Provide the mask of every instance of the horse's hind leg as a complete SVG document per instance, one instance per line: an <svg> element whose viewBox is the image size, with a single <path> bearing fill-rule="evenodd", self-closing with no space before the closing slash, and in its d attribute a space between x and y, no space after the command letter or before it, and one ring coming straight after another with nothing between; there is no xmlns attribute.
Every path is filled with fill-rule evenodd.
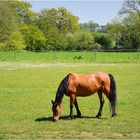
<svg viewBox="0 0 140 140"><path fill-rule="evenodd" d="M98 91L98 96L100 101L100 105L98 113L96 116L98 118L100 118L102 114L102 111L103 107L105 100L104 102L103 92L102 91Z"/></svg>
<svg viewBox="0 0 140 140"><path fill-rule="evenodd" d="M82 117L81 116L81 113L79 109L77 99L75 97L75 101L74 104L76 108L78 118Z"/></svg>

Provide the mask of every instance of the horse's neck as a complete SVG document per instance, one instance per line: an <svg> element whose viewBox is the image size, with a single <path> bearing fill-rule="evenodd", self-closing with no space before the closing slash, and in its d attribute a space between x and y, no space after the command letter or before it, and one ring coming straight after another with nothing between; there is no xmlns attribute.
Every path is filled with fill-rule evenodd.
<svg viewBox="0 0 140 140"><path fill-rule="evenodd" d="M62 101L64 94L58 91L57 90L55 101L56 102L59 104L63 103L62 102Z"/></svg>
<svg viewBox="0 0 140 140"><path fill-rule="evenodd" d="M65 93L66 93L67 88L66 90L67 81L68 77L65 77L61 82L58 88L56 95L56 99L55 99L57 103L61 104L64 94Z"/></svg>

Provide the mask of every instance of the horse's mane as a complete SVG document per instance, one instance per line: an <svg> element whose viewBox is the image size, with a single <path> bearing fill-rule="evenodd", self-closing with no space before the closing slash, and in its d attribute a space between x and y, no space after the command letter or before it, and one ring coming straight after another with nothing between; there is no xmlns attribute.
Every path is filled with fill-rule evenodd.
<svg viewBox="0 0 140 140"><path fill-rule="evenodd" d="M57 90L56 95L55 102L57 103L61 103L64 95L67 91L67 85L69 77L69 73L61 82Z"/></svg>

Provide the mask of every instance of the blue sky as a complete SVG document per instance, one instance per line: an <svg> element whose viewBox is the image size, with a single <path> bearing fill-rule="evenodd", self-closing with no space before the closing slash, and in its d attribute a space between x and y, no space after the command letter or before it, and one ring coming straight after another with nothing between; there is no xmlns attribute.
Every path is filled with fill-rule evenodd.
<svg viewBox="0 0 140 140"><path fill-rule="evenodd" d="M118 12L121 8L123 3L123 0L87 0L88 1L84 0L48 0L28 0L32 5L33 6L32 9L33 11L38 12L43 9L48 8L53 8L64 7L74 15L79 17L80 18L79 23L82 23L87 22L92 20L100 25L105 25L116 17L117 17Z"/></svg>

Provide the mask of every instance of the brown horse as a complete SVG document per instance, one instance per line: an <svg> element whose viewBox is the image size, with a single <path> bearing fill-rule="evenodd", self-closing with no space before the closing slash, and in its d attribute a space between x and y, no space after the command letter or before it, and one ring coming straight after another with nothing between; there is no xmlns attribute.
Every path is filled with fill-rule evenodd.
<svg viewBox="0 0 140 140"><path fill-rule="evenodd" d="M114 77L110 74L105 73L101 72L97 72L99 73L91 74L68 74L61 82L58 88L56 95L55 101L52 101L53 107L52 105L53 116L53 120L56 121L58 120L61 115L62 110L61 107L62 99L64 95L65 93L65 95L70 97L70 118L72 119L74 118L73 113L73 105L75 105L78 117L81 117L81 113L79 109L76 97L78 96L82 97L89 96L97 92L99 97L100 103L100 107L96 117L100 118L102 114L103 104L104 106L104 101L103 92L109 100L111 105L111 107L112 117L116 116L116 101L117 103L116 96L116 85Z"/></svg>

